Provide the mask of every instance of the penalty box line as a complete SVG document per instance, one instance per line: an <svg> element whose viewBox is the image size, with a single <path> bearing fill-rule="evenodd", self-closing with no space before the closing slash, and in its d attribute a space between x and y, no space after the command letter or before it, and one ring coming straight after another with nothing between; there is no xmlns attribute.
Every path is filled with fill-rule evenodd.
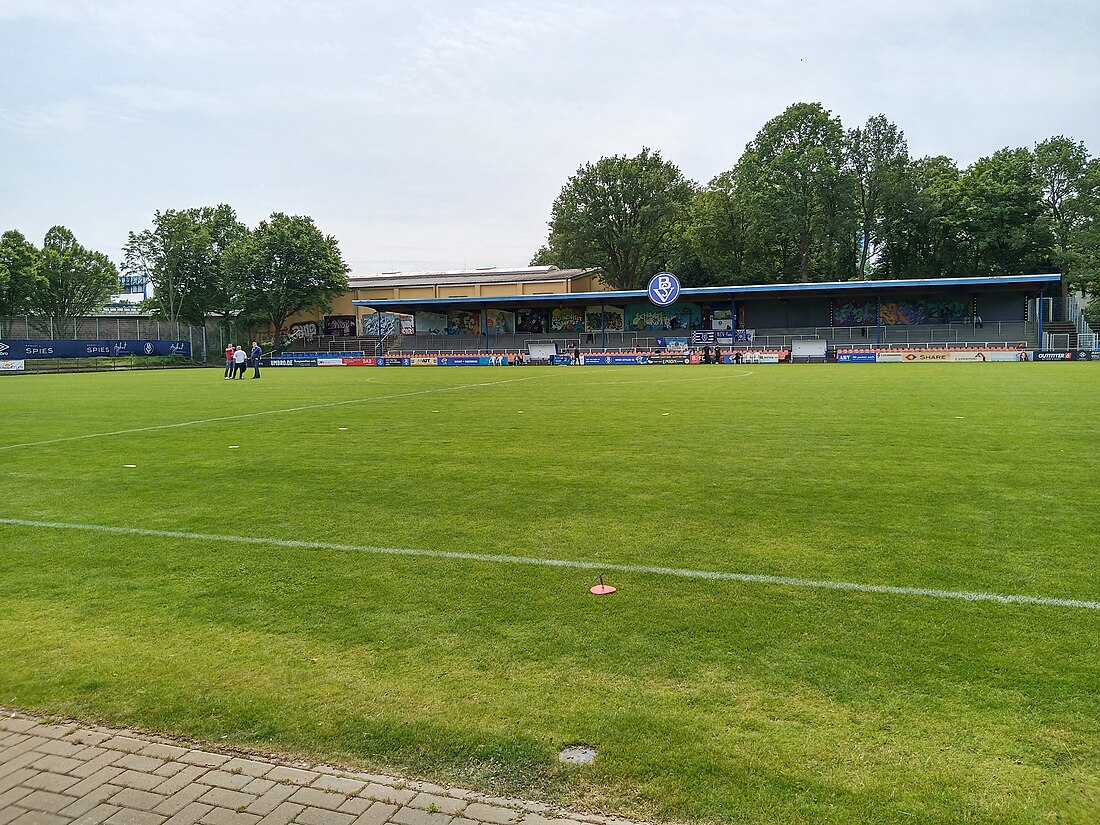
<svg viewBox="0 0 1100 825"><path fill-rule="evenodd" d="M599 572L617 572L721 581L726 581L877 594L924 597L954 600L1100 610L1100 601L1021 595L868 584L770 575L697 570L656 566L597 563L588 561L403 548L395 548L229 535L211 534L100 525L62 523L4 518L0 518L0 524L31 528L67 530L115 534L315 550L325 550L491 563L565 568Z"/></svg>
<svg viewBox="0 0 1100 825"><path fill-rule="evenodd" d="M530 376L522 378L506 379L499 381L466 384L381 396L375 396L331 402L320 403L287 408L246 413L165 424L94 433L6 445L0 445L0 451L20 448L40 446L113 436L186 427L204 424L240 420L264 416L378 401L393 400L421 395L493 386L537 379L542 376Z"/></svg>

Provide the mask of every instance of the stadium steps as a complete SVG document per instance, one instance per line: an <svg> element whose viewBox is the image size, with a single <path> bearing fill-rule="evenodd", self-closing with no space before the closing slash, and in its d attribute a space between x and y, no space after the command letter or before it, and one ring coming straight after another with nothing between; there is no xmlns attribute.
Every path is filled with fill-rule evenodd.
<svg viewBox="0 0 1100 825"><path fill-rule="evenodd" d="M1067 349L1075 349L1078 345L1078 335L1076 327L1072 322L1066 321L1050 321L1043 324L1043 333L1053 335L1067 335L1069 341Z"/></svg>

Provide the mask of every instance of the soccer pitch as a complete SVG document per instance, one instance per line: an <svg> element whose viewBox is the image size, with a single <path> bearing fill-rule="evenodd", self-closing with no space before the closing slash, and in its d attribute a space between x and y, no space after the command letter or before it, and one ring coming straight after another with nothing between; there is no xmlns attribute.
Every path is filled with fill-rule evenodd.
<svg viewBox="0 0 1100 825"><path fill-rule="evenodd" d="M414 775L592 809L657 819L759 823L1095 823L1100 812L1100 451L1096 450L1100 371L1090 364L926 364L908 365L268 369L261 381L223 381L220 369L9 377L0 389L0 704ZM592 765L562 765L557 751L578 742L598 749ZM619 591L604 598L587 592L601 572Z"/></svg>

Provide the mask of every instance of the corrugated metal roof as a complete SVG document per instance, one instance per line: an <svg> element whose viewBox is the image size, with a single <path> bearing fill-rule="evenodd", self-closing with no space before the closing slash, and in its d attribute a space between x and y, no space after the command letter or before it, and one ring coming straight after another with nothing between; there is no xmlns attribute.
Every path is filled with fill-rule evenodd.
<svg viewBox="0 0 1100 825"><path fill-rule="evenodd" d="M349 287L354 288L389 288L441 286L492 283L516 283L570 280L599 271L596 269L559 269L555 267L544 266L509 269L491 268L429 272L382 273L349 277Z"/></svg>
<svg viewBox="0 0 1100 825"><path fill-rule="evenodd" d="M889 291L901 289L941 289L949 287L1041 286L1061 282L1061 274L1049 274L968 278L950 278L769 284L765 285L683 288L680 293L680 300L725 297L731 299L751 297L764 297L803 292L844 291ZM395 308L400 306L455 305L558 303L578 304L590 301L608 304L615 304L630 301L648 300L647 290L630 290L540 295L407 299L369 299L352 301L355 305L385 308Z"/></svg>

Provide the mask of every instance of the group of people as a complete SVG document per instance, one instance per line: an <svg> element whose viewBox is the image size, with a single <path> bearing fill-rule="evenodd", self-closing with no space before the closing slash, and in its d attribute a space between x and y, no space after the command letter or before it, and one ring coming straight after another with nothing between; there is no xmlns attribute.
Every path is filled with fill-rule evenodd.
<svg viewBox="0 0 1100 825"><path fill-rule="evenodd" d="M253 380L260 378L260 360L263 352L257 342L252 342L251 354L246 354L242 346L238 345L228 344L225 351L225 370L224 375L225 379L244 378L248 360L251 359L254 370Z"/></svg>

